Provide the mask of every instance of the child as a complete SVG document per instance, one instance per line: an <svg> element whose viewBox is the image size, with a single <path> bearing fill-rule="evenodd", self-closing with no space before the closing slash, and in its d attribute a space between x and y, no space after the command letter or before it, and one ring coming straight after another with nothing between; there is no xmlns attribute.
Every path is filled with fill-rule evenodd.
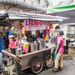
<svg viewBox="0 0 75 75"><path fill-rule="evenodd" d="M15 41L15 36L12 36L9 46L10 50L11 48L11 53L15 54L15 50L16 50L18 45L16 39Z"/></svg>

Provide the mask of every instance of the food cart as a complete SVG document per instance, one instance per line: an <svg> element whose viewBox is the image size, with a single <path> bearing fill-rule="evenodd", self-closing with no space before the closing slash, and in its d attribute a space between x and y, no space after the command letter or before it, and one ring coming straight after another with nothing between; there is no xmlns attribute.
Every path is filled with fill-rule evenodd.
<svg viewBox="0 0 75 75"><path fill-rule="evenodd" d="M1 51L8 56L13 58L15 60L15 64L16 64L18 70L22 71L28 68L32 68L31 69L34 74L36 74L42 71L42 70L44 66L44 65L49 68L52 67L53 63L53 59L54 61L52 54L52 53L54 50L55 46L54 45L50 45L48 48L44 47L41 49L29 52L27 54L23 54L15 55L6 51L9 51L6 49ZM43 16L39 15L34 14L36 15L31 14L21 13L16 12L18 13L10 12L5 12L8 13L10 20L35 20L50 21L57 21L58 18L56 17L57 18L50 16L50 18L48 14L47 16L45 15L41 15ZM53 19L48 19L51 18Z"/></svg>

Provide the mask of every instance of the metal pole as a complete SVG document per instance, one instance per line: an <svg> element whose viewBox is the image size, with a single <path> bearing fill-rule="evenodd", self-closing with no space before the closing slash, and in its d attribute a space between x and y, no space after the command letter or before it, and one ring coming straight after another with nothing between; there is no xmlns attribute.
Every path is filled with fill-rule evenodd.
<svg viewBox="0 0 75 75"><path fill-rule="evenodd" d="M20 48L21 46L21 29L19 27L20 31L19 35L20 33ZM19 20L19 24L20 26L20 22Z"/></svg>

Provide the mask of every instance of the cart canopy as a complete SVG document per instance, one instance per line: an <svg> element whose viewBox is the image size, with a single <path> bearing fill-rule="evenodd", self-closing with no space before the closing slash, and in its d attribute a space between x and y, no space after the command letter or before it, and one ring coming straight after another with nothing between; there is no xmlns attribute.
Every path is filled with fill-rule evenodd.
<svg viewBox="0 0 75 75"><path fill-rule="evenodd" d="M8 18L8 14L6 13L4 14L0 14L0 20L6 19L7 16Z"/></svg>
<svg viewBox="0 0 75 75"><path fill-rule="evenodd" d="M47 21L62 21L63 17L54 16L48 15L39 14L29 13L23 13L25 12L22 13L13 11L9 11L3 10L3 15L4 13L4 15L7 14L9 19L12 20L34 20ZM2 9L1 11L0 14L2 14L1 12L2 12ZM6 17L7 17L7 16L6 15Z"/></svg>

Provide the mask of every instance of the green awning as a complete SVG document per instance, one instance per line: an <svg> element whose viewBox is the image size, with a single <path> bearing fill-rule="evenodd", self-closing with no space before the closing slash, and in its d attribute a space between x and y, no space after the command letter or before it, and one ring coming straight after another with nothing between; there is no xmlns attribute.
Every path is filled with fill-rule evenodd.
<svg viewBox="0 0 75 75"><path fill-rule="evenodd" d="M67 11L71 10L75 10L75 4L71 4L73 5L70 5L58 7L48 9L47 11L48 15L50 13L55 13Z"/></svg>

